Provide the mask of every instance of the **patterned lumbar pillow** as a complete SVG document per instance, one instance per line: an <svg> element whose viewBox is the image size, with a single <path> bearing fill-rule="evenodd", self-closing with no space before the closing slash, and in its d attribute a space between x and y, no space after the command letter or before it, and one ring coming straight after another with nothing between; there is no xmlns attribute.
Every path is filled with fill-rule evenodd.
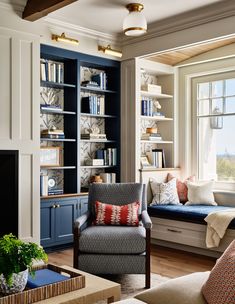
<svg viewBox="0 0 235 304"><path fill-rule="evenodd" d="M217 262L213 269L211 271L210 275L208 279L202 288L202 292L208 304L235 304L235 239L229 246Z"/></svg>
<svg viewBox="0 0 235 304"><path fill-rule="evenodd" d="M188 202L184 205L217 205L217 204L214 199L213 188L214 181L208 181L206 182L187 182L188 190Z"/></svg>
<svg viewBox="0 0 235 304"><path fill-rule="evenodd" d="M187 182L190 181L195 181L195 176L190 176L183 181L182 181L177 178L176 181L176 185L179 198L180 202L184 204L185 203L188 201L188 191ZM168 173L167 177L167 181L169 181L175 178L171 173Z"/></svg>
<svg viewBox="0 0 235 304"><path fill-rule="evenodd" d="M156 205L169 205L167 204L181 205L177 192L176 183L176 178L173 178L173 179L166 183L159 183L154 180L155 179L150 179L150 184L153 196L152 203L150 204L151 206Z"/></svg>
<svg viewBox="0 0 235 304"><path fill-rule="evenodd" d="M117 205L107 204L97 201L95 203L96 217L94 223L96 225L118 225L137 226L139 225L138 210L140 206L140 202L135 202L125 205Z"/></svg>

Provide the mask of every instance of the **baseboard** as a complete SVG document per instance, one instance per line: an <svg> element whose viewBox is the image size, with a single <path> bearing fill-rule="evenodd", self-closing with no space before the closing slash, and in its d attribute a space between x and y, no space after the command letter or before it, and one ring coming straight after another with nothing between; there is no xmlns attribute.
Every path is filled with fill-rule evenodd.
<svg viewBox="0 0 235 304"><path fill-rule="evenodd" d="M222 254L221 252L218 252L200 248L190 246L186 245L179 244L171 242L164 241L155 239L151 239L151 244L154 244L170 248L184 251L207 256L211 257L216 258L220 257Z"/></svg>

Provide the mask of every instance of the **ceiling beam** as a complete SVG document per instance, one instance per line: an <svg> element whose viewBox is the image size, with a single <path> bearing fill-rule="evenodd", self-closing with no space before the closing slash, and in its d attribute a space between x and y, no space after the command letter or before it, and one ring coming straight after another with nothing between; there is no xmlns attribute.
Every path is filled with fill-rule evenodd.
<svg viewBox="0 0 235 304"><path fill-rule="evenodd" d="M48 14L57 10L72 3L78 1L76 0L28 0L22 15L22 18L29 21L35 21L47 15Z"/></svg>

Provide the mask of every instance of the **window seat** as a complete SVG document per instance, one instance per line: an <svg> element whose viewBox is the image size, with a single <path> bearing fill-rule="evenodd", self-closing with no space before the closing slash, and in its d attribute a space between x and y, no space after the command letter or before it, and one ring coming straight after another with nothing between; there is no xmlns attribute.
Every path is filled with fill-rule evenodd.
<svg viewBox="0 0 235 304"><path fill-rule="evenodd" d="M204 219L210 212L226 210L226 209L233 208L229 206L219 206L197 205L193 206L177 205L156 205L154 206L149 206L148 208L148 212L151 217L165 218L166 219L179 221L183 221L193 223L205 225L207 224L204 220ZM230 224L228 228L231 229L235 229L235 218Z"/></svg>

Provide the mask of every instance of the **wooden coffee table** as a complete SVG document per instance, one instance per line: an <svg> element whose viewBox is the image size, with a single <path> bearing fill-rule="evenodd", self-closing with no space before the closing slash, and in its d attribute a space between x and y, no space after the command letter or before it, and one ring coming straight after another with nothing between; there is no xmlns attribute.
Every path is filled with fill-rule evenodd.
<svg viewBox="0 0 235 304"><path fill-rule="evenodd" d="M85 287L77 290L54 297L41 301L34 303L37 304L88 304L95 303L101 300L107 300L107 303L111 303L120 300L120 284L110 281L88 273L78 270L68 266L61 266L64 268L71 270L71 271L80 273L85 275Z"/></svg>

